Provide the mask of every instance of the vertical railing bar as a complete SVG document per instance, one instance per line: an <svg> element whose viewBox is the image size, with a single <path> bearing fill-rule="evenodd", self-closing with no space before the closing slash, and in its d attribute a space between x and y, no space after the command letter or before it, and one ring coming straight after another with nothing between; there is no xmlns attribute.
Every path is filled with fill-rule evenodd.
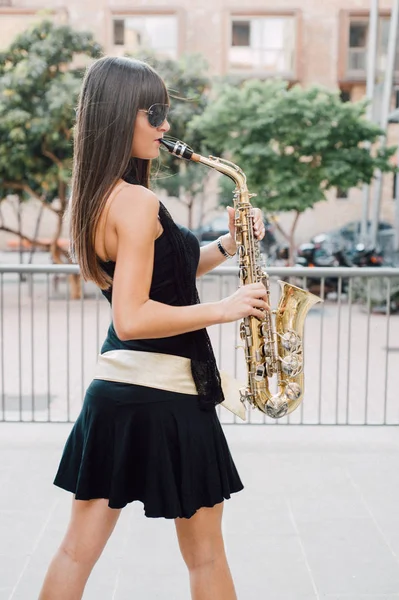
<svg viewBox="0 0 399 600"><path fill-rule="evenodd" d="M51 274L47 273L46 282L47 283L46 288L46 338L47 342L46 346L47 356L47 422L51 422L51 373L50 350L50 275Z"/></svg>
<svg viewBox="0 0 399 600"><path fill-rule="evenodd" d="M199 295L201 299L202 303L204 301L203 298L204 281L204 277L201 277L199 280L198 284L197 284L199 288Z"/></svg>
<svg viewBox="0 0 399 600"><path fill-rule="evenodd" d="M348 299L348 348L347 369L347 373L346 408L346 424L349 424L349 403L350 383L350 379L351 349L351 334L352 316L353 294L353 278L349 278Z"/></svg>
<svg viewBox="0 0 399 600"><path fill-rule="evenodd" d="M390 300L391 292L391 280L388 276L387 281L387 290L386 305L387 309L386 328L386 340L385 363L385 371L384 400L384 415L383 424L387 424L387 400L388 378L389 352L390 336L390 327L391 305L391 298Z"/></svg>
<svg viewBox="0 0 399 600"><path fill-rule="evenodd" d="M81 310L81 400L84 396L84 362L85 358L84 351L84 338L85 340L84 331L84 282L81 286L80 304Z"/></svg>
<svg viewBox="0 0 399 600"><path fill-rule="evenodd" d="M239 321L234 322L234 356L233 360L234 370L234 377L237 378L238 372L238 351L242 349L238 348L239 344ZM241 343L241 338L240 341Z"/></svg>
<svg viewBox="0 0 399 600"><path fill-rule="evenodd" d="M70 296L69 285L67 281L66 288L66 306L67 310L66 321L66 337L67 335L66 344L66 389L67 411L67 422L70 422L70 336Z"/></svg>
<svg viewBox="0 0 399 600"><path fill-rule="evenodd" d="M323 301L321 308L320 327L320 350L319 373L319 392L318 415L318 424L321 424L322 394L322 385L323 363L323 347L324 335L323 337L324 329L324 321L325 307L324 303L325 295L325 278L322 276L321 281L320 296Z"/></svg>
<svg viewBox="0 0 399 600"><path fill-rule="evenodd" d="M337 343L336 366L336 383L335 416L335 424L338 424L339 418L339 381L340 359L340 342L341 322L342 300L342 278L343 277L339 276L338 281L338 300L337 305L338 309L337 326Z"/></svg>
<svg viewBox="0 0 399 600"><path fill-rule="evenodd" d="M301 402L300 407L300 424L303 425L304 423L304 402ZM307 278L308 277L304 276L303 281L303 289L307 290Z"/></svg>
<svg viewBox="0 0 399 600"><path fill-rule="evenodd" d="M220 370L222 367L222 325L220 322L218 325L218 364ZM224 276L222 275L218 277L218 296L219 300L222 299L223 295L223 288Z"/></svg>
<svg viewBox="0 0 399 600"><path fill-rule="evenodd" d="M28 275L28 279L30 288L30 306L31 328L31 399L32 411L31 422L35 421L35 411L36 413L35 398L34 385L35 381L34 376L35 361L34 358L35 353L34 336L35 331L34 326L34 273Z"/></svg>
<svg viewBox="0 0 399 600"><path fill-rule="evenodd" d="M4 347L4 274L0 273L0 297L1 301L0 324L1 352L1 394L2 402L1 400L2 408L2 416L1 421L6 421L5 404L5 370Z"/></svg>
<svg viewBox="0 0 399 600"><path fill-rule="evenodd" d="M96 303L96 357L100 350L99 346L100 344L100 337L99 333L100 325L100 301L99 296L100 292L98 287L96 287L95 295Z"/></svg>
<svg viewBox="0 0 399 600"><path fill-rule="evenodd" d="M21 305L21 274L18 277L18 363L19 371L18 375L19 387L19 421L22 422L22 405L23 401L22 396L22 328Z"/></svg>
<svg viewBox="0 0 399 600"><path fill-rule="evenodd" d="M369 379L369 373L370 351L370 333L371 311L371 278L367 276L367 320L366 343L366 359L365 380L366 384L365 397L365 409L364 413L365 417L364 425L366 425L368 421L368 401Z"/></svg>

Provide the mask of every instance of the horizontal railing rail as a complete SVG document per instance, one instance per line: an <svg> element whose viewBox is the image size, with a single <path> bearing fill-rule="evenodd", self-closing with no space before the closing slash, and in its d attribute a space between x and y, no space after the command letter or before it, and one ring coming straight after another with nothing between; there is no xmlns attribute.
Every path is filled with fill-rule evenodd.
<svg viewBox="0 0 399 600"><path fill-rule="evenodd" d="M353 278L358 277L362 278L373 277L399 277L399 268L390 267L301 267L271 266L267 268L267 273L271 276L282 276L286 277L293 276L306 277L310 276L320 278L333 276L338 277ZM78 265L66 264L62 265L54 264L49 265L41 264L0 264L0 273L31 274L39 273L50 274L78 274L80 270ZM238 275L238 267L232 266L224 266L216 268L209 274L204 277L210 277L215 275Z"/></svg>

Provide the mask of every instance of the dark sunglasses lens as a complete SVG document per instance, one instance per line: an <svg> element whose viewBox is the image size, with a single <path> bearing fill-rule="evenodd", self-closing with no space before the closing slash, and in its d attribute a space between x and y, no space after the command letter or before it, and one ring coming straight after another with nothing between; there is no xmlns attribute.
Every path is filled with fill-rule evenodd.
<svg viewBox="0 0 399 600"><path fill-rule="evenodd" d="M156 104L151 106L148 113L148 119L151 126L155 127L159 127L164 122L167 117L169 110L169 106L161 104Z"/></svg>

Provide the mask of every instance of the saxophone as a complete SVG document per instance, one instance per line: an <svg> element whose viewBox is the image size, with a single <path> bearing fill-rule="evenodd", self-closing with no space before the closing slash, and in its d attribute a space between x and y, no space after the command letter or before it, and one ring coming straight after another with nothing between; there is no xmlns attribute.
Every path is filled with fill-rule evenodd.
<svg viewBox="0 0 399 600"><path fill-rule="evenodd" d="M322 299L307 291L280 280L281 294L277 310L266 311L262 321L252 316L244 318L240 324L240 336L244 343L247 369L247 386L240 390L241 401L277 420L297 409L303 398L304 388L304 378L303 335L305 318L310 308ZM253 209L249 200L255 195L249 193L244 172L236 165L227 160L211 156L207 158L195 153L184 142L161 139L162 143L170 153L177 157L201 163L226 175L235 183L234 199L236 238L239 266L239 277L242 285L260 282L264 284L267 295L267 301L270 306L270 287L269 276L263 269L258 241L253 233ZM273 394L270 389L270 378L277 379L277 393ZM274 330L272 314L276 318Z"/></svg>

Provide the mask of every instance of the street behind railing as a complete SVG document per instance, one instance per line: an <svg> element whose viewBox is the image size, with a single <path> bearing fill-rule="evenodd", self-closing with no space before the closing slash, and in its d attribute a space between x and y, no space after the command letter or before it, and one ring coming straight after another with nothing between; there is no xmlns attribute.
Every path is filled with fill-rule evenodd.
<svg viewBox="0 0 399 600"><path fill-rule="evenodd" d="M284 278L321 296L325 300L311 309L305 321L305 394L303 402L294 413L277 421L270 419L257 410L249 410L246 424L380 424L399 425L399 317L392 299L399 295L399 269L387 268L363 269L330 268L322 269L271 267L268 271L271 278L272 306L276 309L279 297L278 278ZM108 304L94 285L85 282L81 299L71 300L67 276L79 272L76 266L2 264L0 268L0 421L38 421L43 422L74 421L79 413L85 390L93 375L96 358L109 325L111 314ZM244 354L238 332L239 323L214 326L209 329L220 368L229 372L245 384L246 378ZM237 267L222 267L198 281L202 302L215 301L234 292L238 285ZM242 423L220 406L219 415L223 423Z"/></svg>

